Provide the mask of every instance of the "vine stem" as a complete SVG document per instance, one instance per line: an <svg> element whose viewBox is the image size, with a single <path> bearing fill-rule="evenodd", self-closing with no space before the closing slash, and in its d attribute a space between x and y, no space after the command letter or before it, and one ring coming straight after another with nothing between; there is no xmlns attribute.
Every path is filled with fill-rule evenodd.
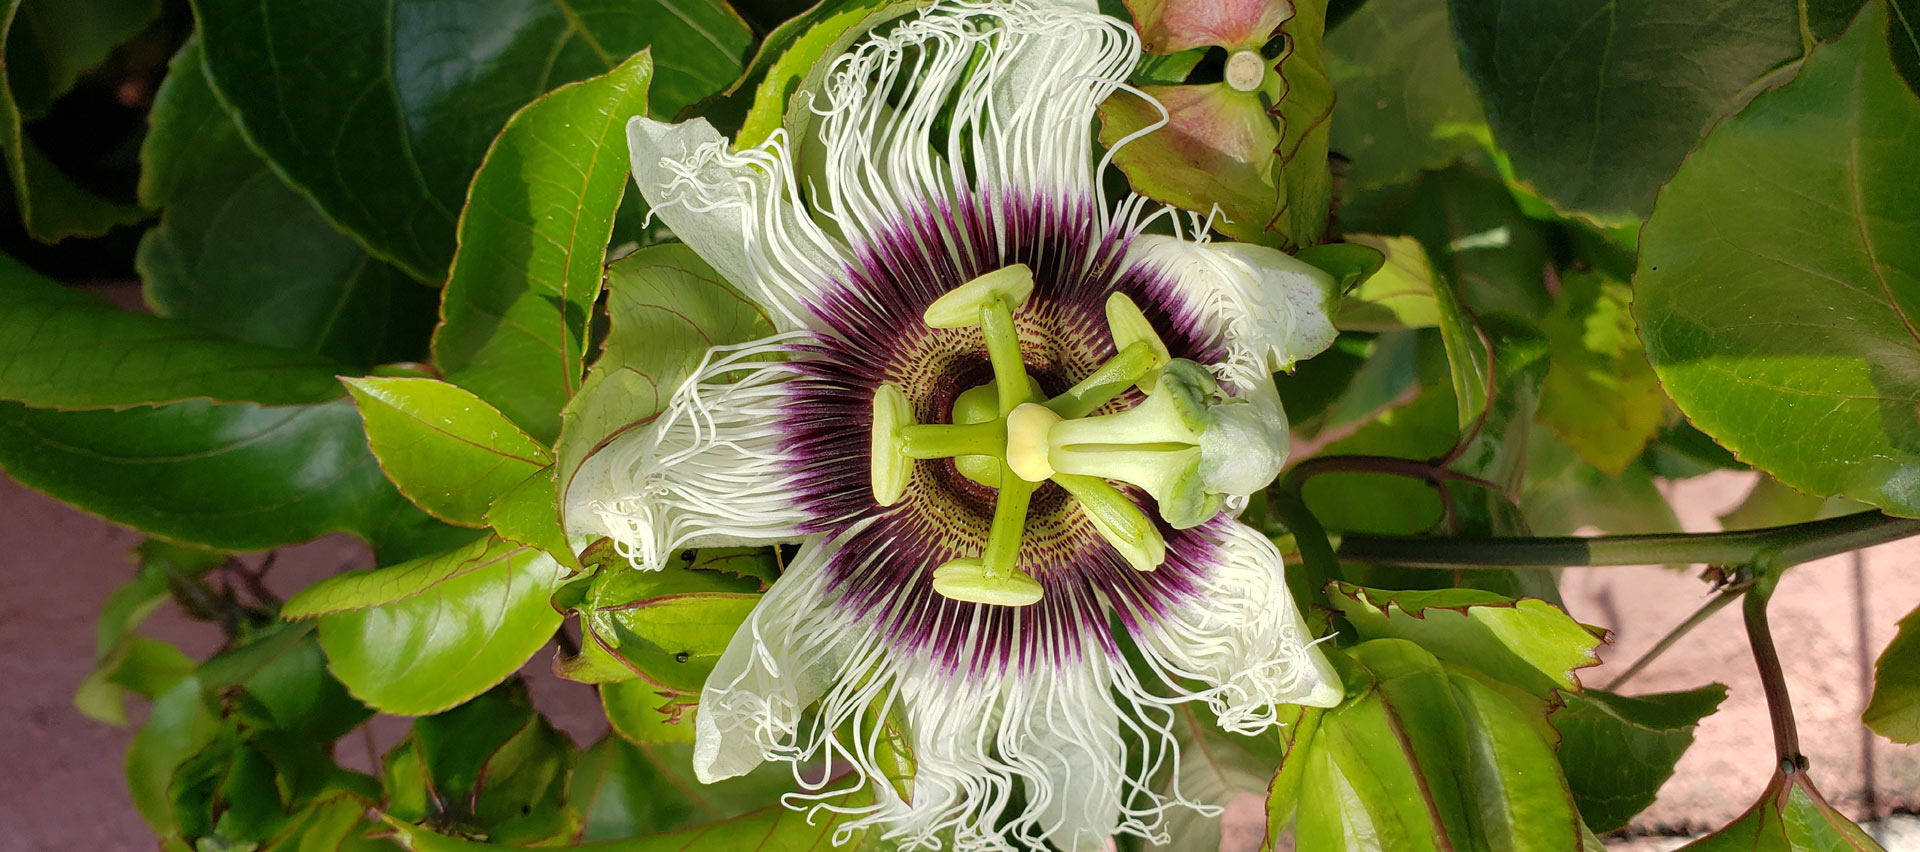
<svg viewBox="0 0 1920 852"><path fill-rule="evenodd" d="M1746 630L1760 677L1772 727L1777 758L1782 772L1791 772L1804 766L1787 684L1766 616L1767 607L1780 575L1779 565L1764 571L1756 570L1757 576L1743 603Z"/></svg>
<svg viewBox="0 0 1920 852"><path fill-rule="evenodd" d="M1580 537L1460 538L1347 534L1341 537L1336 550L1341 560L1438 569L1547 569L1574 566L1614 566L1677 563L1724 565L1752 564L1764 557L1779 569L1920 534L1920 520L1891 517L1876 510L1812 522L1733 532Z"/></svg>

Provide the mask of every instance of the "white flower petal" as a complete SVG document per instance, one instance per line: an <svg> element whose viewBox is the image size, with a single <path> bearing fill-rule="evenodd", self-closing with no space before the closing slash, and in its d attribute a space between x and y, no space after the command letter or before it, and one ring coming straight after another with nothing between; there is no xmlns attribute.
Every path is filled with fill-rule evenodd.
<svg viewBox="0 0 1920 852"><path fill-rule="evenodd" d="M1189 242L1163 235L1141 235L1129 249L1129 260L1154 266L1171 277L1199 309L1201 322L1227 346L1229 377L1242 384L1274 370L1290 370L1296 362L1325 350L1337 335L1332 319L1338 296L1332 276L1279 250L1251 244Z"/></svg>
<svg viewBox="0 0 1920 852"><path fill-rule="evenodd" d="M1343 696L1341 681L1311 639L1285 582L1282 556L1272 542L1256 530L1238 521L1222 520L1207 528L1218 548L1197 600L1189 607L1172 610L1138 633L1150 662L1173 682L1191 678L1211 687L1195 696L1205 700L1227 730L1250 735L1276 723L1276 705L1289 703L1320 707L1333 707Z"/></svg>
<svg viewBox="0 0 1920 852"><path fill-rule="evenodd" d="M584 462L569 486L564 515L569 535L609 535L638 568L659 569L666 557L685 547L763 544L798 539L800 525L811 519L802 502L794 499L798 476L786 455L780 425L787 396L781 385L795 374L792 363L762 361L765 355L783 353L786 345L805 338L805 333L791 333L740 345L713 348L655 419L620 436Z"/></svg>
<svg viewBox="0 0 1920 852"><path fill-rule="evenodd" d="M819 327L810 307L819 293L842 275L845 250L814 223L802 206L784 134L777 132L761 146L738 152L703 118L675 125L635 116L627 126L634 179L655 215L661 216L676 235L756 303L768 308L780 330Z"/></svg>
<svg viewBox="0 0 1920 852"><path fill-rule="evenodd" d="M820 736L816 725L802 731L802 713L840 680L849 655L860 638L850 621L823 602L824 569L835 549L819 539L809 540L733 637L704 686L696 714L695 773L704 784L744 774L765 760L800 760L811 751L806 740Z"/></svg>

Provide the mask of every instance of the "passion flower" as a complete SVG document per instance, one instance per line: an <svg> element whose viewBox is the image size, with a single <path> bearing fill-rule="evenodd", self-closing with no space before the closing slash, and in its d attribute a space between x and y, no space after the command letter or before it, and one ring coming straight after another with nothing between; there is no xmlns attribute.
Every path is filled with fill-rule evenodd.
<svg viewBox="0 0 1920 852"><path fill-rule="evenodd" d="M573 484L566 509L571 532L610 536L640 570L687 546L801 541L799 552L732 640L699 697L695 770L707 782L740 774L767 760L792 762L809 801L868 784L874 799L851 820L915 849L951 838L961 851L1038 845L1097 850L1117 831L1158 838L1167 806L1205 807L1149 783L1180 758L1171 732L1172 707L1203 700L1230 731L1253 732L1275 723L1278 704L1332 705L1342 690L1306 633L1272 542L1234 516L1280 470L1288 438L1271 374L1331 342L1329 277L1277 250L1181 238L1178 219L1134 197L1108 204L1092 139L1095 106L1119 90L1141 51L1126 24L1072 5L1011 2L942 4L867 37L832 64L814 98L806 181L785 134L738 152L704 120L672 125L637 117L628 125L636 183L656 214L730 282L764 307L780 333L745 345L715 347L658 418L592 456ZM850 764L851 782L801 768ZM1145 232L1162 214L1176 235Z"/></svg>

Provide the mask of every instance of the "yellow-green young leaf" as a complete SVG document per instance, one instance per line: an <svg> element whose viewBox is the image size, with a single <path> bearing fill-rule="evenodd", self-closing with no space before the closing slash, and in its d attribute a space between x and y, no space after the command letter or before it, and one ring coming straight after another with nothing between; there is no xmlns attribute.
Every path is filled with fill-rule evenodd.
<svg viewBox="0 0 1920 852"><path fill-rule="evenodd" d="M1426 592L1373 590L1342 582L1330 592L1331 602L1347 619L1363 639L1396 638L1410 640L1444 661L1477 670L1546 698L1555 689L1580 690L1575 670L1600 663L1595 650L1607 640L1605 631L1578 623L1563 611L1543 601L1527 598L1517 600L1473 589L1450 589Z"/></svg>
<svg viewBox="0 0 1920 852"><path fill-rule="evenodd" d="M474 535L471 541L453 549L382 568L346 572L321 580L299 591L282 606L281 617L288 619L301 619L392 603L423 592L442 582L500 563L524 558L529 548L496 536Z"/></svg>
<svg viewBox="0 0 1920 852"><path fill-rule="evenodd" d="M694 739L694 718L697 708L686 696L664 691L654 685L635 678L618 683L602 684L599 688L603 708L614 732L627 741L639 745L649 745L665 743L692 743Z"/></svg>
<svg viewBox="0 0 1920 852"><path fill-rule="evenodd" d="M495 499L552 461L548 451L484 401L461 387L430 378L371 378L345 379L365 422L369 443L386 474L408 498L441 520L466 526L484 526L486 512Z"/></svg>
<svg viewBox="0 0 1920 852"><path fill-rule="evenodd" d="M807 139L803 129L812 123L813 111L805 105L798 109L791 109L796 94L817 90L830 65L828 61L878 25L928 4L929 0L846 0L821 3L787 25L805 26L804 31L792 31L784 41L780 30L771 35L752 65L759 66L767 59L767 49L779 47L778 57L765 66L765 74L753 92L752 102L734 144L737 150L762 144L775 130L786 126L792 139Z"/></svg>
<svg viewBox="0 0 1920 852"><path fill-rule="evenodd" d="M588 319L599 293L606 251L629 172L624 129L628 118L646 113L648 87L655 71L651 51L642 51L603 75L552 91L515 114L494 142L476 174L459 225L459 244L443 299L443 321L432 342L435 361L451 382L470 388L545 441L558 435L560 409L579 387L585 373Z"/></svg>
<svg viewBox="0 0 1920 852"><path fill-rule="evenodd" d="M1653 802L1658 789L1673 773L1675 764L1693 741L1693 730L1699 720L1715 711L1728 694L1725 686L1714 684L1691 691L1629 697L1591 689L1562 696L1565 705L1553 711L1550 720L1560 739L1558 757L1586 824L1603 833L1620 828Z"/></svg>
<svg viewBox="0 0 1920 852"><path fill-rule="evenodd" d="M1863 715L1863 721L1876 732L1896 742L1910 744L1920 742L1920 607L1901 620L1897 635L1877 660L1875 671L1875 684L1871 699Z"/></svg>
<svg viewBox="0 0 1920 852"><path fill-rule="evenodd" d="M758 852L810 852L836 847L835 841L849 817L837 809L862 807L868 799L864 791L843 795L823 802L817 812L798 811L777 805L737 818L650 836L605 841L572 847L587 852L696 852L700 850L754 850ZM401 844L412 852L488 852L509 847L437 834L427 828L389 819ZM854 833L836 848L857 848L861 833Z"/></svg>
<svg viewBox="0 0 1920 852"><path fill-rule="evenodd" d="M599 559L591 547L583 561L603 566L577 593L578 600L566 599L561 603L581 616L583 643L629 667L643 681L660 690L680 694L697 694L732 636L760 599L760 584L755 578L692 569L682 559L656 571L638 571L625 566L622 558ZM578 665L564 659L557 666Z"/></svg>
<svg viewBox="0 0 1920 852"><path fill-rule="evenodd" d="M1550 367L1543 386L1538 418L1586 460L1606 473L1618 473L1639 454L1665 420L1666 398L1638 340L1629 310L1631 288L1596 271L1569 273L1561 279L1561 293L1542 324L1549 346Z"/></svg>
<svg viewBox="0 0 1920 852"><path fill-rule="evenodd" d="M1374 331L1436 327L1441 321L1435 293L1434 274L1424 249L1416 238L1401 236L1386 237L1368 234L1347 234L1345 241L1377 249L1384 257L1384 264L1343 298L1336 320L1341 330Z"/></svg>
<svg viewBox="0 0 1920 852"><path fill-rule="evenodd" d="M1562 777L1553 746L1537 730L1538 713L1521 709L1495 689L1466 674L1448 674L1464 721L1468 748L1464 761L1469 767L1480 827L1486 848L1519 852L1559 852L1579 847L1582 824L1566 780Z"/></svg>
<svg viewBox="0 0 1920 852"><path fill-rule="evenodd" d="M1316 742L1321 720L1327 710L1292 705L1281 709L1279 737L1284 751L1282 763L1267 786L1267 845L1272 847L1293 823L1304 779L1313 761L1311 754ZM1341 665L1341 673L1349 695L1357 695L1372 688L1370 681L1362 682L1364 671L1353 667Z"/></svg>
<svg viewBox="0 0 1920 852"><path fill-rule="evenodd" d="M713 345L744 342L773 334L772 327L764 312L730 288L712 268L682 244L665 244L642 249L607 268L610 327L605 349L579 392L566 406L561 436L555 446L560 493L562 497L583 460L622 432L654 417Z"/></svg>
<svg viewBox="0 0 1920 852"><path fill-rule="evenodd" d="M559 510L554 501L553 467L549 465L536 471L495 499L485 515L486 522L502 538L508 541L541 549L571 570L579 570L581 565L560 525Z"/></svg>
<svg viewBox="0 0 1920 852"><path fill-rule="evenodd" d="M320 642L336 676L356 697L376 709L399 715L418 715L438 712L475 696L513 673L553 636L562 619L548 602L554 588L565 572L551 557L531 548L525 548L440 582L416 594L377 606L322 615L319 620Z"/></svg>
<svg viewBox="0 0 1920 852"><path fill-rule="evenodd" d="M1694 424L1743 460L1800 490L1817 495L1843 494L1897 514L1920 515L1920 495L1912 476L1920 457L1920 223L1920 104L1901 80L1888 59L1886 6L1874 0L1839 41L1814 47L1795 79L1757 97L1738 114L1720 123L1687 159L1666 186L1642 234L1633 305L1647 353L1666 390ZM1764 189L1755 191L1755 175L1767 176Z"/></svg>
<svg viewBox="0 0 1920 852"><path fill-rule="evenodd" d="M129 791L136 809L155 834L165 837L173 834L178 824L173 811L169 788L176 770L214 740L220 729L220 720L199 681L190 676L179 681L156 699L146 721L128 745L124 763Z"/></svg>
<svg viewBox="0 0 1920 852"><path fill-rule="evenodd" d="M340 396L336 376L352 369L317 355L229 339L177 320L120 310L94 294L69 289L44 278L13 259L0 254L0 397L43 408L74 409L118 408L199 399L222 402L245 401L276 405L320 402Z"/></svg>

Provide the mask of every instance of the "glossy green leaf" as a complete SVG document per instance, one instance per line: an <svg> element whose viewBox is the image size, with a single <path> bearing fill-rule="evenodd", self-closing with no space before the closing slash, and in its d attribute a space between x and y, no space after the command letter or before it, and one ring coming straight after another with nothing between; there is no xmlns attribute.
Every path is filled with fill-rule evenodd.
<svg viewBox="0 0 1920 852"><path fill-rule="evenodd" d="M1863 716L1865 723L1877 733L1896 742L1910 744L1920 742L1920 608L1901 619L1897 635L1877 659L1873 693Z"/></svg>
<svg viewBox="0 0 1920 852"><path fill-rule="evenodd" d="M1469 131L1486 120L1460 63L1445 0L1370 0L1326 36L1329 72L1337 95L1331 127L1331 147L1350 161L1343 178L1348 192L1409 181L1421 170L1440 169L1479 146Z"/></svg>
<svg viewBox="0 0 1920 852"><path fill-rule="evenodd" d="M513 673L552 637L562 618L547 602L564 571L551 557L527 547L444 580L420 592L376 607L325 614L319 619L319 638L335 674L356 697L381 711L401 715L436 713L482 692Z"/></svg>
<svg viewBox="0 0 1920 852"><path fill-rule="evenodd" d="M7 0L0 10L0 82L0 154L4 155L13 195L27 234L42 242L56 242L74 236L99 236L118 226L136 223L146 215L136 207L101 197L80 186L55 166L25 132L23 106L28 110L43 109L51 98L50 80L29 81L24 87L29 90L25 103L17 99L13 74L15 65L39 65L41 71L50 73L43 56L32 46L26 33L15 34L16 27L35 25L23 23L20 14L27 0ZM29 47L27 62L14 59L13 50ZM62 10L54 16L69 22L71 13Z"/></svg>
<svg viewBox="0 0 1920 852"><path fill-rule="evenodd" d="M697 694L732 636L760 599L760 583L755 579L693 569L680 559L657 571L632 570L617 553L600 558L592 548L583 558L590 565L601 564L598 573L586 582L579 600L565 604L581 616L583 645L591 645L660 690L682 694Z"/></svg>
<svg viewBox="0 0 1920 852"><path fill-rule="evenodd" d="M0 403L0 466L21 483L111 521L169 539L236 551L263 549L346 531L382 547L392 537L417 527L425 516L392 489L367 447L358 416L346 399L313 406L270 407L192 402L123 411L56 412Z"/></svg>
<svg viewBox="0 0 1920 852"><path fill-rule="evenodd" d="M1550 721L1560 736L1558 756L1586 824L1600 833L1620 829L1653 802L1658 789L1672 776L1676 762L1692 743L1697 721L1715 711L1728 694L1725 686L1714 684L1694 690L1632 697L1590 689L1564 696L1565 705L1553 711Z"/></svg>
<svg viewBox="0 0 1920 852"><path fill-rule="evenodd" d="M532 706L523 683L516 679L446 712L416 720L409 738L395 749L412 752L403 760L388 759L387 787L395 792L387 817L410 822L429 821L438 828L486 838L499 844L527 844L569 836L578 827L578 816L566 803L566 787L577 757L572 742Z"/></svg>
<svg viewBox="0 0 1920 852"><path fill-rule="evenodd" d="M628 679L620 682L601 684L599 688L603 710L615 734L636 745L654 745L668 743L693 743L694 737L693 718L697 703L688 703L690 697L662 690L656 685L637 679Z"/></svg>
<svg viewBox="0 0 1920 852"><path fill-rule="evenodd" d="M276 730L300 741L328 742L342 737L372 715L372 710L350 696L328 670L327 660L315 638L312 625L280 623L250 637L246 643L226 651L204 663L196 676L205 688L228 699L228 713L239 716L251 731ZM235 686L243 690L243 701L232 690Z"/></svg>
<svg viewBox="0 0 1920 852"><path fill-rule="evenodd" d="M385 567L345 572L327 578L303 588L282 605L281 616L288 619L300 619L379 606L400 601L472 572L529 559L529 548L494 536L479 535L463 546Z"/></svg>
<svg viewBox="0 0 1920 852"><path fill-rule="evenodd" d="M1295 827L1297 848L1341 852L1439 852L1469 844L1477 812L1470 798L1470 767L1461 758L1469 749L1466 727L1446 672L1435 658L1411 643L1398 640L1377 640L1353 648L1353 657L1377 680L1373 689L1324 715L1308 754Z"/></svg>
<svg viewBox="0 0 1920 852"><path fill-rule="evenodd" d="M75 705L86 716L100 722L120 726L128 725L125 702L130 692L153 700L193 670L193 662L171 644L136 635L134 631L168 598L171 582L191 578L222 562L224 555L149 539L134 550L140 564L135 578L112 591L95 624L96 644L94 667L76 690Z"/></svg>
<svg viewBox="0 0 1920 852"><path fill-rule="evenodd" d="M1294 705L1279 710L1278 738L1283 749L1281 765L1269 783L1267 794L1267 846L1271 847L1278 843L1281 835L1292 827L1297 810L1303 783L1313 762L1311 754L1315 746L1321 720L1327 711L1321 708L1309 708ZM1342 677L1350 697L1371 689L1371 678L1361 670L1349 666L1342 668Z"/></svg>
<svg viewBox="0 0 1920 852"><path fill-rule="evenodd" d="M650 834L738 817L777 802L779 796L795 789L790 767L783 764L765 764L746 775L709 785L700 783L692 776L692 743L631 743L612 733L582 755L572 783L572 799L581 810L587 826L582 839L590 842Z"/></svg>
<svg viewBox="0 0 1920 852"><path fill-rule="evenodd" d="M158 313L249 342L322 355L357 366L423 358L426 338L437 318L437 292L416 282L396 268L372 258L350 237L337 231L308 200L286 184L247 146L234 122L207 82L199 42L195 39L176 55L156 96L141 151L140 203L163 211L158 224L143 236L136 259L147 301Z"/></svg>
<svg viewBox="0 0 1920 852"><path fill-rule="evenodd" d="M824 808L813 814L776 805L738 818L651 836L605 841L571 847L589 852L694 852L698 850L753 850L757 852L807 852L836 847L836 840L847 834L839 848L857 848L861 833L845 831L846 814ZM413 852L485 852L503 847L442 835L414 825L394 824L402 845ZM856 793L827 800L823 805L841 808L859 808L865 803L863 795Z"/></svg>
<svg viewBox="0 0 1920 852"><path fill-rule="evenodd" d="M1590 463L1606 473L1618 473L1639 455L1665 418L1666 398L1639 342L1629 310L1631 291L1627 285L1596 272L1576 272L1560 277L1561 292L1541 325L1548 342L1551 364L1542 387L1538 419Z"/></svg>
<svg viewBox="0 0 1920 852"><path fill-rule="evenodd" d="M646 113L648 85L655 73L651 52L642 51L607 73L548 93L514 115L490 148L476 173L459 226L459 246L445 290L441 325L434 335L434 360L450 381L472 390L534 434L549 441L558 433L560 410L584 378L588 319L600 291L603 261L628 177L625 120Z"/></svg>
<svg viewBox="0 0 1920 852"><path fill-rule="evenodd" d="M1584 0L1546 4L1454 1L1450 3L1464 67L1481 97L1497 144L1510 158L1517 178L1559 208L1604 220L1638 219L1652 209L1655 193L1716 118L1738 109L1767 76L1804 52L1796 3L1741 0Z"/></svg>
<svg viewBox="0 0 1920 852"><path fill-rule="evenodd" d="M1843 494L1900 514L1920 514L1920 486L1911 474L1920 461L1920 330L1920 191L1908 177L1920 172L1920 100L1893 73L1883 36L1886 8L1876 1L1838 42L1815 48L1798 77L1721 124L1679 170L1643 232L1634 311L1651 360L1667 390L1692 422L1740 457L1794 487L1816 495Z"/></svg>
<svg viewBox="0 0 1920 852"><path fill-rule="evenodd" d="M1470 676L1450 672L1449 677L1461 714L1468 744L1467 757L1481 835L1486 848L1519 852L1555 852L1578 849L1583 826L1567 782L1561 775L1553 747L1537 730L1538 712L1520 708L1495 689Z"/></svg>
<svg viewBox="0 0 1920 852"><path fill-rule="evenodd" d="M1886 852L1867 833L1829 805L1802 771L1789 774L1776 774L1754 806L1733 823L1706 837L1683 846L1677 852Z"/></svg>
<svg viewBox="0 0 1920 852"><path fill-rule="evenodd" d="M1514 600L1474 589L1451 589L1422 592L1394 592L1368 589L1341 582L1329 595L1332 603L1364 639L1395 638L1410 640L1446 662L1472 668L1546 698L1556 689L1577 691L1580 686L1574 671L1600 663L1595 650L1607 640L1605 631L1578 623L1560 609L1542 601L1526 598Z"/></svg>
<svg viewBox="0 0 1920 852"><path fill-rule="evenodd" d="M1423 244L1433 269L1450 284L1469 308L1482 315L1500 311L1534 317L1543 315L1550 304L1543 271L1552 258L1553 226L1527 216L1503 183L1467 168L1458 166L1442 171L1424 173L1412 183L1360 194L1341 205L1341 224L1347 230L1373 234L1414 236Z"/></svg>
<svg viewBox="0 0 1920 852"><path fill-rule="evenodd" d="M1755 479L1753 486L1739 505L1717 517L1722 528L1728 530L1752 529L1792 524L1864 511L1871 507L1843 497L1819 497L1807 494L1784 484L1772 477L1763 474Z"/></svg>
<svg viewBox="0 0 1920 852"><path fill-rule="evenodd" d="M808 105L793 110L797 93L816 90L827 72L831 59L844 52L852 43L879 24L925 5L925 0L843 0L839 2L822 2L770 35L753 62L756 68L764 64L764 73L753 92L752 101L735 141L736 149L762 144L774 131L785 126L790 132L810 124L813 115ZM808 138L797 133L790 138Z"/></svg>
<svg viewBox="0 0 1920 852"><path fill-rule="evenodd" d="M46 279L10 258L0 256L0 397L44 408L80 409L117 408L198 399L283 405L325 401L341 394L335 377L349 368L318 356L229 339L174 320L122 311L93 294L72 290Z"/></svg>
<svg viewBox="0 0 1920 852"><path fill-rule="evenodd" d="M456 223L472 177L496 134L519 107L564 83L607 72L649 44L658 67L649 101L656 115L667 115L729 84L741 69L751 38L746 26L719 0L491 0L482 8L448 7L433 0L356 0L318 4L262 4L248 0L194 0L212 81L226 102L232 105L249 140L330 217L371 249L426 282L442 279L454 254Z"/></svg>
<svg viewBox="0 0 1920 852"><path fill-rule="evenodd" d="M1889 14L1887 36L1890 56L1897 71L1916 96L1920 96L1920 6L1912 0L1888 0Z"/></svg>
<svg viewBox="0 0 1920 852"><path fill-rule="evenodd" d="M365 423L368 441L384 472L408 498L441 520L467 526L481 526L492 501L552 461L545 447L525 434L491 405L459 386L426 378L366 378L345 380Z"/></svg>
<svg viewBox="0 0 1920 852"><path fill-rule="evenodd" d="M553 470L550 465L534 472L493 501L485 516L485 521L502 538L511 542L541 549L569 569L579 569L581 565L560 524L559 512L554 500Z"/></svg>
<svg viewBox="0 0 1920 852"><path fill-rule="evenodd" d="M730 288L707 264L682 244L647 247L608 267L608 309L611 325L606 345L577 396L566 407L561 435L555 447L560 490L563 496L581 462L624 430L653 418L703 357L709 346L747 341L771 335L773 328L762 310Z"/></svg>

